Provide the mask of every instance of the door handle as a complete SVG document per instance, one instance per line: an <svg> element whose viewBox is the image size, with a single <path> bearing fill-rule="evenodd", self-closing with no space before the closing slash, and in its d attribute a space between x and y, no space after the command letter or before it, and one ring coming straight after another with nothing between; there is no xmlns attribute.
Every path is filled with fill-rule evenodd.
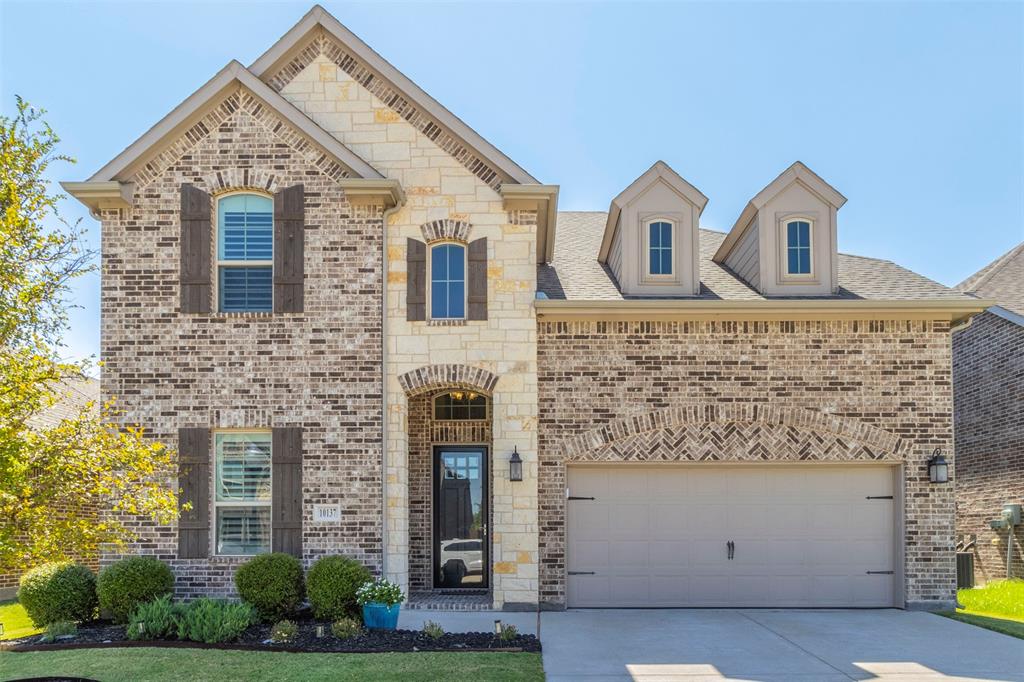
<svg viewBox="0 0 1024 682"><path fill-rule="evenodd" d="M732 540L727 541L727 560L731 560L734 558L735 544Z"/></svg>

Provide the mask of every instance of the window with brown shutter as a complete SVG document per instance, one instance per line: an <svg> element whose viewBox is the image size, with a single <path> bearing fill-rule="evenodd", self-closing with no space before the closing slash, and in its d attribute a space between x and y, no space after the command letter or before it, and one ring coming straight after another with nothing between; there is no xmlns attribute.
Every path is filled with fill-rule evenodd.
<svg viewBox="0 0 1024 682"><path fill-rule="evenodd" d="M211 309L212 286L211 281L211 200L209 194L189 184L182 184L180 192L181 203L180 216L180 263L179 276L181 313L209 313Z"/></svg>
<svg viewBox="0 0 1024 682"><path fill-rule="evenodd" d="M304 186L300 184L283 189L274 195L274 241L273 252L274 262L273 275L274 281L273 308L274 312L303 312L304 308Z"/></svg>
<svg viewBox="0 0 1024 682"><path fill-rule="evenodd" d="M184 506L187 502L191 508L181 512L178 523L178 557L183 559L208 557L210 520L209 516L210 478L210 430L205 428L180 428L178 434L178 484L181 491L179 495L179 505Z"/></svg>
<svg viewBox="0 0 1024 682"><path fill-rule="evenodd" d="M410 238L407 241L407 295L406 299L407 321L424 321L426 317L426 243Z"/></svg>
<svg viewBox="0 0 1024 682"><path fill-rule="evenodd" d="M487 238L485 237L469 243L467 258L468 273L467 282L467 299L468 305L467 320L488 320L487 307L488 287L487 278Z"/></svg>
<svg viewBox="0 0 1024 682"><path fill-rule="evenodd" d="M272 502L271 506L272 548L273 552L283 552L302 557L302 429L298 427L273 428L272 439Z"/></svg>

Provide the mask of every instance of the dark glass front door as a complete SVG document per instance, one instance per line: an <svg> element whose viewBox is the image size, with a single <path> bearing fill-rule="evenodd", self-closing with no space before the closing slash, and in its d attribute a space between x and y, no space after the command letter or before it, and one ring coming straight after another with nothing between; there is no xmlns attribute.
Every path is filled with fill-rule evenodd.
<svg viewBox="0 0 1024 682"><path fill-rule="evenodd" d="M436 446L435 452L434 527L435 588L487 588L487 524L488 520L487 497L487 456L485 448Z"/></svg>

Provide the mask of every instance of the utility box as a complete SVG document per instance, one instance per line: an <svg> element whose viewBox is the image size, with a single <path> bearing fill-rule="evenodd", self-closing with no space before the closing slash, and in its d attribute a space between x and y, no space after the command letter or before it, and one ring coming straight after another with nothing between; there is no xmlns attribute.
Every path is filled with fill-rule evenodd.
<svg viewBox="0 0 1024 682"><path fill-rule="evenodd" d="M1006 504L1003 508L1003 518L1008 521L1010 525L1020 525L1022 520L1022 504Z"/></svg>

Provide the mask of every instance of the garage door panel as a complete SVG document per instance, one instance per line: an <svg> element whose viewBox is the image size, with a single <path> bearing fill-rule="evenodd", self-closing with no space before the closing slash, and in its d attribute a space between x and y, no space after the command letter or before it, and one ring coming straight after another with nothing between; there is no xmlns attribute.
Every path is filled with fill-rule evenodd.
<svg viewBox="0 0 1024 682"><path fill-rule="evenodd" d="M893 575L867 575L868 570L893 571L895 551L893 500L865 500L866 496L891 495L895 483L891 468L880 466L730 466L714 464L696 466L638 465L569 468L570 494L597 498L568 502L568 569L596 574L568 576L569 606L891 606L895 592ZM726 542L735 541L735 558L728 560Z"/></svg>

